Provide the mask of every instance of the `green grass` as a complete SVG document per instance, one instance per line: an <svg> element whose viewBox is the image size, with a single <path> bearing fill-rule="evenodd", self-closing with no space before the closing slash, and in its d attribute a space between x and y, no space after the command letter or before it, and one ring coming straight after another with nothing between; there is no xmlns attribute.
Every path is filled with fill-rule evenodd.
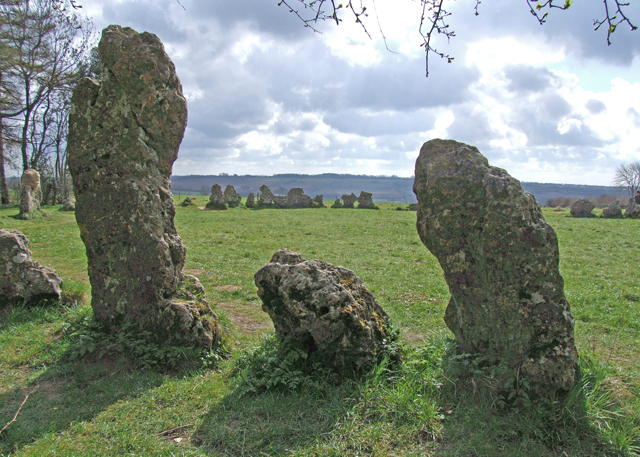
<svg viewBox="0 0 640 457"><path fill-rule="evenodd" d="M36 260L55 269L64 279L65 304L46 308L13 306L0 309L0 428L10 422L24 401L16 420L0 435L0 456L111 456L115 455L196 456L554 456L640 456L640 283L638 279L639 220L569 219L567 212L545 211L545 217L558 233L565 291L576 321L576 339L581 358L582 380L564 404L550 399L500 409L487 398L474 395L470 380L455 377L446 344L451 335L441 320L450 294L437 261L420 242L415 227L415 212L394 210L398 204L380 204L380 211L335 209L201 211L198 207L177 208L176 225L187 248L186 269L199 277L226 328L231 357L210 367L158 371L143 369L117 352L77 354L91 332L90 288L86 271L86 258L73 213L58 212L54 207L45 208L48 218L25 221L16 220L17 208L0 208L0 228L17 228L27 235ZM253 395L238 388L241 362L255 353L269 353L263 337L273 328L257 297L252 275L283 247L354 270L376 296L406 344L404 364L398 370L381 366L361 380L307 383L300 389L282 387ZM197 204L204 207L205 199L198 196Z"/></svg>

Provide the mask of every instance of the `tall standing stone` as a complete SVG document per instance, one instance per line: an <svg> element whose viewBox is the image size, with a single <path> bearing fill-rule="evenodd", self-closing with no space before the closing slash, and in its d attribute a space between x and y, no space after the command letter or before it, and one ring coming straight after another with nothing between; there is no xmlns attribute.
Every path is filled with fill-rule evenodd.
<svg viewBox="0 0 640 457"><path fill-rule="evenodd" d="M76 217L87 252L89 273L92 289L92 305L96 318L111 331L118 331L123 324L133 324L149 334L149 339L176 344L209 347L216 343L219 333L217 318L204 298L204 291L197 278L183 274L186 250L174 224L175 208L169 179L186 126L187 106L175 68L157 35L113 25L103 30L99 48L102 80L83 79L74 90L69 121L68 159L76 194Z"/></svg>
<svg viewBox="0 0 640 457"><path fill-rule="evenodd" d="M573 335L574 323L563 290L563 279L559 271L559 252L556 234L545 220L533 196L522 189L519 182L502 169L490 166L487 160L475 147L449 140L437 140L424 143L416 163L414 191L418 199L417 229L422 241L438 259L451 293L451 298L445 313L445 322L455 335L460 352L484 356L487 363L494 363L506 368L502 380L526 379L534 392L563 391L569 390L576 380L577 356Z"/></svg>
<svg viewBox="0 0 640 457"><path fill-rule="evenodd" d="M226 210L227 206L225 200L224 195L219 184L215 183L211 189L211 194L208 202L205 207L205 209L212 210Z"/></svg>
<svg viewBox="0 0 640 457"><path fill-rule="evenodd" d="M27 169L23 174L21 180L21 197L19 205L19 213L17 217L19 219L31 219L42 215L40 206L42 195L39 172L33 169Z"/></svg>
<svg viewBox="0 0 640 457"><path fill-rule="evenodd" d="M342 195L343 207L346 208L354 208L354 204L357 200L356 194L352 193L349 195L346 194Z"/></svg>
<svg viewBox="0 0 640 457"><path fill-rule="evenodd" d="M358 208L363 209L376 209L376 207L373 201L372 197L372 193L361 191L360 195L357 200L358 202Z"/></svg>
<svg viewBox="0 0 640 457"><path fill-rule="evenodd" d="M230 208L234 208L239 206L241 202L242 198L240 194L236 191L233 185L230 184L226 186L224 193L224 199L225 203L227 203Z"/></svg>

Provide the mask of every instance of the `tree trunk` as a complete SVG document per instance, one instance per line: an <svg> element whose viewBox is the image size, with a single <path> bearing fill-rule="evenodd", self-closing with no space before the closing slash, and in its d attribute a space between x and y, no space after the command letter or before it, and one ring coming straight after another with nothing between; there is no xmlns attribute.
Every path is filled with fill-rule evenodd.
<svg viewBox="0 0 640 457"><path fill-rule="evenodd" d="M8 205L10 202L8 185L7 184L5 172L4 140L3 133L3 118L0 117L0 205Z"/></svg>

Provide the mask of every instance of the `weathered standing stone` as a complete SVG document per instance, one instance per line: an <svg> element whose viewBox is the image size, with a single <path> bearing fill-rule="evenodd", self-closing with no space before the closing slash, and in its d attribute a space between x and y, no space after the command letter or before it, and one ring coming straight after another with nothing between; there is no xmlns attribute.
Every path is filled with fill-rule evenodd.
<svg viewBox="0 0 640 457"><path fill-rule="evenodd" d="M313 198L312 206L315 208L324 208L325 206L323 202L323 195L321 194L317 195Z"/></svg>
<svg viewBox="0 0 640 457"><path fill-rule="evenodd" d="M227 203L230 208L234 208L239 206L241 202L242 198L240 194L235 190L234 186L230 184L226 186L224 193L224 199L225 203Z"/></svg>
<svg viewBox="0 0 640 457"><path fill-rule="evenodd" d="M502 169L491 166L476 148L450 140L438 140L424 143L416 163L414 191L418 199L417 229L422 241L438 259L451 293L451 298L445 313L445 322L456 336L459 352L483 356L486 363L499 365L507 370L498 375L503 386L511 379L527 380L533 392L567 391L576 381L577 357L573 333L574 323L563 290L563 279L559 271L559 253L556 233L546 222L533 196L522 190L519 182Z"/></svg>
<svg viewBox="0 0 640 457"><path fill-rule="evenodd" d="M344 208L354 208L354 204L357 200L356 194L352 193L349 195L346 194L342 195L343 205Z"/></svg>
<svg viewBox="0 0 640 457"><path fill-rule="evenodd" d="M271 206L274 202L274 196L268 186L262 185L260 188L260 192L258 196L257 207L267 207Z"/></svg>
<svg viewBox="0 0 640 457"><path fill-rule="evenodd" d="M311 197L305 194L302 188L293 188L288 191L287 198L287 207L292 208L307 208L312 206L313 201Z"/></svg>
<svg viewBox="0 0 640 457"><path fill-rule="evenodd" d="M0 306L3 302L16 300L37 301L56 300L60 298L61 292L62 279L50 268L42 266L36 261L32 259L32 254L28 247L29 241L24 234L14 229L0 229Z"/></svg>
<svg viewBox="0 0 640 457"><path fill-rule="evenodd" d="M357 200L358 202L358 208L365 209L376 209L376 207L372 199L372 193L361 191L360 195Z"/></svg>
<svg viewBox="0 0 640 457"><path fill-rule="evenodd" d="M42 197L42 193L40 183L40 173L33 169L28 169L22 174L21 185L21 197L19 207L18 219L30 219L42 216L40 205Z"/></svg>
<svg viewBox="0 0 640 457"><path fill-rule="evenodd" d="M616 200L603 209L602 216L604 218L621 218L623 217L622 210L619 206L618 203L620 203Z"/></svg>
<svg viewBox="0 0 640 457"><path fill-rule="evenodd" d="M586 199L580 199L573 203L570 208L570 215L573 217L595 217L591 212L595 207L596 205L590 201Z"/></svg>
<svg viewBox="0 0 640 457"><path fill-rule="evenodd" d="M174 66L156 35L114 25L103 30L99 51L102 78L99 82L85 77L73 92L69 122L68 159L76 194L76 218L86 247L95 318L113 332L120 330L123 324L133 324L151 340L174 344L210 347L216 343L219 334L218 321L204 297L204 291L195 278L182 273L186 251L174 225L175 208L171 191L170 174L186 127L187 107Z"/></svg>
<svg viewBox="0 0 640 457"><path fill-rule="evenodd" d="M368 369L377 360L385 338L388 342L392 337L388 324L388 316L362 282L353 271L318 260L305 261L300 254L283 249L275 253L270 263L258 271L255 276L259 296L263 302L263 310L268 312L273 321L277 336L307 350L312 361L318 361L340 372L350 373Z"/></svg>
<svg viewBox="0 0 640 457"><path fill-rule="evenodd" d="M343 203L339 197L336 197L334 201L334 202L331 207L334 208L341 208L343 207Z"/></svg>
<svg viewBox="0 0 640 457"><path fill-rule="evenodd" d="M630 197L632 198L629 198L625 207L625 217L628 218L632 218L636 219L640 218L640 205L637 204L634 197Z"/></svg>
<svg viewBox="0 0 640 457"><path fill-rule="evenodd" d="M251 193L249 193L245 204L247 208L253 208L255 205L255 196L253 192Z"/></svg>
<svg viewBox="0 0 640 457"><path fill-rule="evenodd" d="M211 195L208 202L205 207L205 209L212 210L226 210L227 206L225 202L224 195L219 184L215 183L211 189Z"/></svg>
<svg viewBox="0 0 640 457"><path fill-rule="evenodd" d="M182 207L195 206L195 204L191 198L189 197L187 197L178 205Z"/></svg>

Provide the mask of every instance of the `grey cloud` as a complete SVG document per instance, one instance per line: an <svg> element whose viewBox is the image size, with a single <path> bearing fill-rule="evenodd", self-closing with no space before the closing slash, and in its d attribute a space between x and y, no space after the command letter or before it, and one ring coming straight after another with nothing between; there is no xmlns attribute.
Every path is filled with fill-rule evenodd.
<svg viewBox="0 0 640 457"><path fill-rule="evenodd" d="M591 114L598 114L606 110L606 106L602 101L595 99L591 99L584 105Z"/></svg>
<svg viewBox="0 0 640 457"><path fill-rule="evenodd" d="M507 79L507 87L510 91L522 93L533 92L540 92L552 87L558 87L559 83L558 79L552 72L545 68L538 68L526 65L518 65L505 68L504 72Z"/></svg>
<svg viewBox="0 0 640 457"><path fill-rule="evenodd" d="M421 110L402 112L368 112L358 109L346 109L336 112L329 113L324 116L324 122L329 125L338 130L345 133L352 133L364 136L373 136L406 134L414 132L423 132L428 130L432 127L436 117L431 113Z"/></svg>

